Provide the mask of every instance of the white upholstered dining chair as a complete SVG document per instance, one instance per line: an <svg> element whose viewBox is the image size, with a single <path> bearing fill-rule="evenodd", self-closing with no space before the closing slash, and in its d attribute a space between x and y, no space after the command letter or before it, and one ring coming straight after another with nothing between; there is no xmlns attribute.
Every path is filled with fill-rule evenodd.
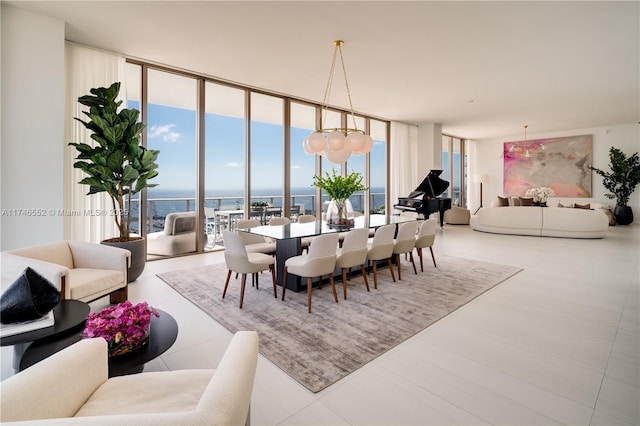
<svg viewBox="0 0 640 426"><path fill-rule="evenodd" d="M416 233L418 229L418 221L411 221L399 224L397 235L394 241L393 253L395 257L398 270L398 279L401 280L401 254L409 253L410 260L413 266L414 273L417 274L416 268L412 252L415 246L416 238Z"/></svg>
<svg viewBox="0 0 640 426"><path fill-rule="evenodd" d="M262 225L257 219L240 219L236 224L237 232L246 248L247 252L252 253L257 253L274 254L276 250L275 243L266 241L265 237L241 231L243 229L255 228Z"/></svg>
<svg viewBox="0 0 640 426"><path fill-rule="evenodd" d="M223 240L225 247L224 255L226 265L228 270L223 293L222 298L225 298L232 272L242 274L241 291L239 306L242 310L246 281L246 274L252 274L252 280L258 289L258 273L267 270L271 270L274 294L277 299L277 292L274 265L275 261L274 257L261 253L247 253L247 252L240 236L233 232L223 231Z"/></svg>
<svg viewBox="0 0 640 426"><path fill-rule="evenodd" d="M288 274L290 273L307 278L308 306L308 312L311 313L313 277L319 277L321 285L323 275L329 275L331 286L336 304L338 301L333 275L336 263L336 255L338 240L338 233L330 233L315 237L309 249L308 254L304 254L292 257L286 260L285 264L282 294L282 301L285 297Z"/></svg>
<svg viewBox="0 0 640 426"><path fill-rule="evenodd" d="M372 241L368 245L367 260L373 262L374 288L377 289L377 261L386 259L388 263L393 282L395 282L395 276L392 265L391 258L393 254L394 241L394 237L396 226L395 224L390 224L382 226L376 230Z"/></svg>
<svg viewBox="0 0 640 426"><path fill-rule="evenodd" d="M360 266L361 271L367 291L370 291L367 277L364 265L367 259L367 244L369 236L369 228L360 228L358 229L353 229L346 234L341 247L337 251L336 267L341 268L343 287L343 296L346 301L347 297L347 271L356 266Z"/></svg>
<svg viewBox="0 0 640 426"><path fill-rule="evenodd" d="M435 241L435 232L439 223L437 218L432 218L423 222L416 237L415 245L420 261L421 271L424 272L423 263L422 249L428 247L430 251L434 266L437 267L433 251L433 245Z"/></svg>

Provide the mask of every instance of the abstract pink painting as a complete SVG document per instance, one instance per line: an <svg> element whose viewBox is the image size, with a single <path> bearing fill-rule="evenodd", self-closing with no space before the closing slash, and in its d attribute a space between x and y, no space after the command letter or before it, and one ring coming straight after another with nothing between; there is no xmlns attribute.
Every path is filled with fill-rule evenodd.
<svg viewBox="0 0 640 426"><path fill-rule="evenodd" d="M538 187L552 187L557 197L591 197L592 192L591 185L592 172L589 168L592 160L592 135L577 136L508 142L504 142L504 169L503 180L504 194L510 196L524 196L528 189Z"/></svg>

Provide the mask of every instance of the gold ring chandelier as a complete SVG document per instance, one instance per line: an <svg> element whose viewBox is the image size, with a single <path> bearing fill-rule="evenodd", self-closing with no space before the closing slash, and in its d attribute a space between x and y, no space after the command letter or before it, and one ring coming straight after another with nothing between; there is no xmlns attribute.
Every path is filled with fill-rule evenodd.
<svg viewBox="0 0 640 426"><path fill-rule="evenodd" d="M324 113L322 117L322 124L326 123L326 117L332 84L334 76L336 62L338 51L340 54L340 59L346 87L351 115L353 122L353 128L321 128L312 133L304 140L303 147L306 153L326 156L329 161L339 164L346 162L352 154L357 155L369 153L373 146L373 139L362 130L357 128L353 106L342 53L342 47L344 43L341 39L333 42L334 48L334 52L328 82L326 87L322 105L322 109Z"/></svg>

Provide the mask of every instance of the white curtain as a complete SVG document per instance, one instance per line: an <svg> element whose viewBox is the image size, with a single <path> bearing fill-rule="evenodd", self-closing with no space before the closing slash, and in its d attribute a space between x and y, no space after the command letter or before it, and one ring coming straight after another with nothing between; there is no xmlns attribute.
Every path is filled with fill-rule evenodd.
<svg viewBox="0 0 640 426"><path fill-rule="evenodd" d="M391 182L390 195L391 202L395 204L399 197L407 197L415 188L419 183L418 168L417 148L418 142L418 127L416 126L395 122L391 122L390 171Z"/></svg>
<svg viewBox="0 0 640 426"><path fill-rule="evenodd" d="M65 134L64 149L64 205L68 214L64 219L64 238L96 243L118 235L112 214L113 206L111 200L106 193L87 195L89 187L77 183L86 176L81 170L73 168L77 152L75 147L68 146L68 142L94 144L89 132L74 117L80 118L86 121L87 117L81 113L84 107L76 101L80 96L88 95L91 89L97 87L107 87L117 81L121 82L120 98L125 94L124 79L125 60L121 56L81 46L68 42L65 46L66 76Z"/></svg>

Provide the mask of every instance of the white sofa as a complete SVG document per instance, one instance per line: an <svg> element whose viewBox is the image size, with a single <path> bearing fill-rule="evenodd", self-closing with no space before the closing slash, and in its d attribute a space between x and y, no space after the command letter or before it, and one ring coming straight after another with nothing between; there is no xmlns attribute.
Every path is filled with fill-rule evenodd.
<svg viewBox="0 0 640 426"><path fill-rule="evenodd" d="M480 209L477 214L471 217L470 224L473 230L493 233L553 237L578 238L603 238L607 233L609 225L609 219L603 211L571 208L545 207L490 207Z"/></svg>
<svg viewBox="0 0 640 426"><path fill-rule="evenodd" d="M0 421L20 424L59 425L233 425L250 424L250 403L258 356L258 337L255 331L242 331L235 334L216 370L182 370L142 373L108 379L108 358L106 341L102 339L84 339L0 383Z"/></svg>
<svg viewBox="0 0 640 426"><path fill-rule="evenodd" d="M170 256L188 253L196 251L196 234L195 230L196 224L196 212L179 212L169 213L165 219L163 231L151 233L147 235L147 253L157 255Z"/></svg>
<svg viewBox="0 0 640 426"><path fill-rule="evenodd" d="M89 302L110 294L111 303L117 303L127 300L128 295L127 272L131 255L128 250L110 246L70 240L28 247L2 252L1 265L2 284L3 290L15 280L28 265L60 290L62 299L73 299Z"/></svg>

